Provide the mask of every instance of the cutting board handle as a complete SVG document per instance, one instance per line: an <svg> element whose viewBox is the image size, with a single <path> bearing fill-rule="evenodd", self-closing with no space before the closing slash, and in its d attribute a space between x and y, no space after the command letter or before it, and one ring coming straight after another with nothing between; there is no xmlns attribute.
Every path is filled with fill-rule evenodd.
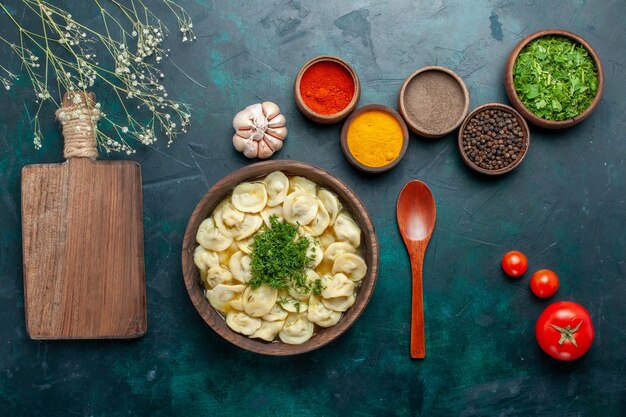
<svg viewBox="0 0 626 417"><path fill-rule="evenodd" d="M87 158L95 160L98 155L96 137L97 130L96 126L100 117L100 113L95 96L92 92L84 91L71 91L65 93L63 98L61 107L56 111L56 117L62 124L64 140L64 155L65 159L78 158Z"/></svg>

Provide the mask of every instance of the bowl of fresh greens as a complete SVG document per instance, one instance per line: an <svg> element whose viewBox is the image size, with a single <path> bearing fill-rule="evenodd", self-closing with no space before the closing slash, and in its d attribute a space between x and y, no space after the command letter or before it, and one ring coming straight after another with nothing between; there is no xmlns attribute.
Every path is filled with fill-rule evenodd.
<svg viewBox="0 0 626 417"><path fill-rule="evenodd" d="M528 121L538 126L551 129L569 128L587 118L599 104L603 90L603 69L598 55L588 42L574 33L558 29L547 29L530 34L519 42L510 54L505 67L505 86L508 97L514 108Z"/></svg>

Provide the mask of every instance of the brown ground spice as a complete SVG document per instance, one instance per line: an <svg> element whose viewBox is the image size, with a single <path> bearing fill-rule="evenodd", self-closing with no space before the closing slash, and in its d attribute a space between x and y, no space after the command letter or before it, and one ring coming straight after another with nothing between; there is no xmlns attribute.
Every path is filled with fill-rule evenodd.
<svg viewBox="0 0 626 417"><path fill-rule="evenodd" d="M426 71L419 74L409 81L404 94L404 104L408 117L422 130L430 132L442 132L450 129L456 124L463 113L465 104L464 93L461 87L453 77L440 71Z"/></svg>

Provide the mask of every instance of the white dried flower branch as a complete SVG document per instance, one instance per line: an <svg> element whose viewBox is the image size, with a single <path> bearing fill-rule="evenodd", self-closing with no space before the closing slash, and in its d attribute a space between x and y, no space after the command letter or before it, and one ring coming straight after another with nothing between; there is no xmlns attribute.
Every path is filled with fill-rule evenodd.
<svg viewBox="0 0 626 417"><path fill-rule="evenodd" d="M119 151L130 154L136 152L126 140L131 137L145 145L154 144L160 131L165 134L169 146L179 133L186 133L190 120L190 110L187 105L171 99L162 81L165 76L158 66L170 50L162 46L169 31L158 17L140 0L121 3L116 0L92 0L99 11L104 30L100 31L84 25L74 19L71 14L47 1L37 0L21 0L27 11L34 14L38 23L36 28L23 27L0 1L0 8L19 31L19 44L0 37L0 45L5 44L19 59L22 71L27 75L34 91L37 110L31 120L34 132L33 141L37 148L41 147L41 134L39 114L43 104L49 101L58 107L65 91L85 91L100 83L111 91L124 113L123 117L112 117L102 111L100 102L95 105L101 110L102 121L97 130L98 145L106 152ZM186 11L172 0L161 0L177 19L183 42L195 40L192 21ZM5 90L9 90L18 78L17 73L0 64L0 82ZM138 120L128 108L132 105L148 114L147 120ZM123 18L116 18L110 11L111 6L121 11ZM105 52L103 57L97 56L95 52L97 45Z"/></svg>

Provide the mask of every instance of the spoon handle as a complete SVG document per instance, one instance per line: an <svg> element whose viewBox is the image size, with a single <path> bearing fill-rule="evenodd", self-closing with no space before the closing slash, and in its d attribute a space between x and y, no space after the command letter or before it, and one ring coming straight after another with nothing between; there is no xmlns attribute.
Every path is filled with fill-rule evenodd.
<svg viewBox="0 0 626 417"><path fill-rule="evenodd" d="M425 248L418 244L412 247L409 251L412 274L412 303L411 326L411 334L410 353L412 358L417 359L421 359L425 358L425 334L424 315L423 288L422 271L424 259L424 254Z"/></svg>

